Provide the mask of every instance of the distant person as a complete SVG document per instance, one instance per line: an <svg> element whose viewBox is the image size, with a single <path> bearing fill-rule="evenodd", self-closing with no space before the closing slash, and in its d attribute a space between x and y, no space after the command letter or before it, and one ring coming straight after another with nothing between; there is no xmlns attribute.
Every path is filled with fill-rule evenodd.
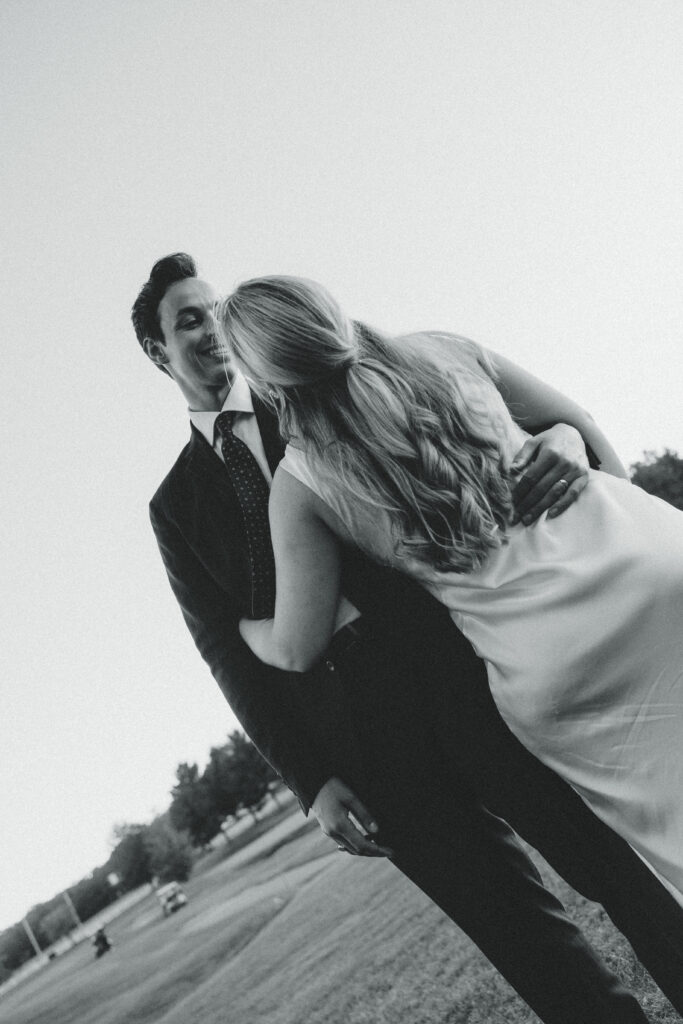
<svg viewBox="0 0 683 1024"><path fill-rule="evenodd" d="M190 409L191 439L151 502L151 517L169 579L198 648L248 735L341 848L360 855L380 856L392 851L392 862L459 924L542 1019L553 1024L644 1021L636 1000L605 967L569 919L503 821L503 814L579 892L602 904L670 999L683 1009L683 912L631 848L593 815L573 790L526 752L504 725L491 699L484 666L435 600L395 573L383 572L350 552L344 561L345 616L329 647L309 673L282 673L255 658L239 635L240 618L272 614L272 593L267 593L272 561L266 509L270 480L284 452L276 417L249 388L217 335L212 288L198 277L191 257L178 253L157 262L132 309L136 334L147 356L177 383ZM568 507L587 480L585 452L576 432L559 426L524 444L525 482L518 491L525 514ZM353 813L369 835L356 829L348 814ZM245 473L250 494L234 478Z"/></svg>
<svg viewBox="0 0 683 1024"><path fill-rule="evenodd" d="M96 931L92 941L95 948L95 957L99 958L112 948L111 943L103 926Z"/></svg>

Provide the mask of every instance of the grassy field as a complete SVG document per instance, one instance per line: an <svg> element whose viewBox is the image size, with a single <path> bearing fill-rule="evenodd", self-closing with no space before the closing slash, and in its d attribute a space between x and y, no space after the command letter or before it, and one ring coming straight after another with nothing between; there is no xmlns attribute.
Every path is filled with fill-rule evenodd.
<svg viewBox="0 0 683 1024"><path fill-rule="evenodd" d="M340 854L297 811L238 852L221 860L219 850L187 884L188 906L166 920L151 896L107 927L115 948L97 962L87 942L64 955L0 999L1 1024L308 1024L526 1024L537 1020L469 942L426 898L386 862L356 859ZM634 988L653 1024L676 1024L680 1019L634 959L626 942L616 933L600 909L578 898L542 866L545 876L613 968Z"/></svg>

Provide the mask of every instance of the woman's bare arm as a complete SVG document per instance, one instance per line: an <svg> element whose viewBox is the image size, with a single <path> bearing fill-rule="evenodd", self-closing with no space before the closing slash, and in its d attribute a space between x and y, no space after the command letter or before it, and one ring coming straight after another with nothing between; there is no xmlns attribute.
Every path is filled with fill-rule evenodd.
<svg viewBox="0 0 683 1024"><path fill-rule="evenodd" d="M588 413L570 398L498 353L488 351L488 354L498 375L497 387L513 417L524 427L531 428L550 423L566 423L577 429L585 442L593 450L600 462L600 469L618 477L629 478L627 473L617 454L602 431Z"/></svg>
<svg viewBox="0 0 683 1024"><path fill-rule="evenodd" d="M264 620L242 619L239 632L253 652L261 661L286 671L303 672L311 668L327 648L333 635L340 595L341 558L339 541L319 513L322 502L311 490L284 470L278 470L274 476L269 506L272 539L275 555L276 577L276 602L274 619Z"/></svg>

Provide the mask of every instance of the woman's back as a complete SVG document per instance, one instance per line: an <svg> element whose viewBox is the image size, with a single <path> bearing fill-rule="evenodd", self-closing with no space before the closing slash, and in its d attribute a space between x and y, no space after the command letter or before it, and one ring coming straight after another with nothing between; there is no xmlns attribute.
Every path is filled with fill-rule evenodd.
<svg viewBox="0 0 683 1024"><path fill-rule="evenodd" d="M429 357L445 374L452 374L457 380L458 386L475 416L484 419L501 452L504 460L509 465L527 435L521 426L515 422L495 385L494 370L489 358L480 346L466 338L445 332L428 331L409 334L395 338L396 347L402 347L419 357Z"/></svg>
<svg viewBox="0 0 683 1024"><path fill-rule="evenodd" d="M398 355L408 352L423 360L428 359L433 362L444 379L450 376L456 379L459 395L466 400L482 434L497 450L503 470L507 469L528 436L512 418L492 379L490 367L481 348L464 338L441 332L418 332L393 339ZM356 499L353 486L342 486L335 460L329 457L329 450L319 457L300 439L288 447L282 466L316 492L335 512L357 544L378 561L413 575L429 573L429 566L407 555L397 535L396 521L381 507ZM380 466L385 458L381 438L369 440L376 450L377 461Z"/></svg>

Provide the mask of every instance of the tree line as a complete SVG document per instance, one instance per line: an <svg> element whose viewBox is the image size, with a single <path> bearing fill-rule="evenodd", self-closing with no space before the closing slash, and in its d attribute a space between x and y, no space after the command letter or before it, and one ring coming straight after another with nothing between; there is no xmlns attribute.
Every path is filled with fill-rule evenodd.
<svg viewBox="0 0 683 1024"><path fill-rule="evenodd" d="M112 836L113 850L107 861L69 889L68 896L79 919L83 922L103 910L120 896L156 879L161 883L174 880L185 881L190 875L198 848L205 848L229 819L244 810L255 818L277 776L244 734L234 730L225 744L211 749L208 762L203 772L194 764L181 763L177 766L170 807L149 824L123 823L114 826ZM34 906L25 917L40 947L44 949L73 930L77 922L61 892L47 902ZM21 921L0 933L0 983L36 953ZM111 885L113 875L118 881Z"/></svg>
<svg viewBox="0 0 683 1024"><path fill-rule="evenodd" d="M223 823L241 810L247 810L255 816L277 776L242 732L229 734L226 744L211 749L207 765L201 773L197 764L182 763L177 766L170 807L149 824L121 824L114 827L114 847L108 861L69 889L69 895L79 917L83 922L103 909L121 895L155 878L161 882L187 879L192 869L196 849L206 847L219 832ZM631 480L637 485L683 511L683 461L676 452L666 449L663 453L645 452L642 460L631 465ZM74 926L74 918L60 893L51 900L32 908L27 918L40 946L44 948L70 932ZM0 984L15 969L35 954L23 925L19 922L0 934ZM118 885L112 886L107 878L114 873L119 878Z"/></svg>

